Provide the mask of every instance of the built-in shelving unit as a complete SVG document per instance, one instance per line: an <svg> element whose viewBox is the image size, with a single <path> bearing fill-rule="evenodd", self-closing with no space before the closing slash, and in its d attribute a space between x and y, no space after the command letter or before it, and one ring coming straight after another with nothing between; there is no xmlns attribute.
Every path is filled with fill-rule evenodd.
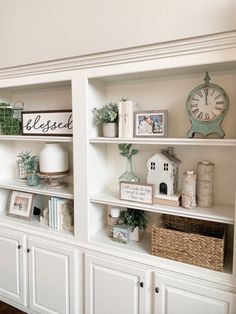
<svg viewBox="0 0 236 314"><path fill-rule="evenodd" d="M236 183L234 174L236 170L234 160L236 156L236 131L234 122L232 118L236 113L236 108L234 104L236 97L232 83L236 78L236 66L231 63L232 68L228 68L228 63L213 64L210 57L202 58L200 67L198 58L194 56L192 60L188 60L182 67L177 60L172 68L168 68L164 60L159 60L159 63L145 62L136 63L127 67L123 64L110 67L103 67L98 70L88 69L84 74L84 82L87 92L81 95L81 99L86 100L86 108L84 112L87 117L84 126L87 130L87 151L88 179L87 238L88 242L107 247L114 251L118 247L122 248L122 244L117 244L107 236L107 217L110 207L133 208L144 210L153 217L150 223L159 221L162 214L168 214L222 223L227 225L229 234L226 251L227 261L224 272L233 276L236 271L233 267L233 257L232 252L235 247L234 239L235 227L235 195ZM134 172L141 178L141 182L146 183L146 161L157 152L170 146L174 146L174 152L182 162L179 168L179 187L181 191L182 173L187 170L196 170L198 161L207 160L215 164L214 185L214 206L210 208L196 208L189 210L182 207L175 207L160 205L148 205L120 200L118 178L125 170L125 158L120 156L118 147L119 143L129 143L139 150L138 154L134 156L133 161ZM163 138L136 137L130 138L103 138L101 128L93 124L92 109L110 101L117 102L124 97L137 103L138 107L137 111L168 110L168 136ZM187 138L187 133L191 126L186 109L186 100L189 93L193 88L202 83L206 71L211 71L210 75L213 82L224 87L230 97L230 107L222 125L226 135L222 140L213 136L205 137ZM147 233L144 241L139 244L130 243L125 247L134 254L138 251L142 253L142 258L150 260L150 252L151 234Z"/></svg>
<svg viewBox="0 0 236 314"><path fill-rule="evenodd" d="M56 197L74 200L73 167L73 136L58 136L36 135L8 135L0 134L0 148L1 154L0 177L0 213L2 222L6 217L6 221L18 222L17 218L8 217L8 210L10 196L12 191L19 191L34 194L35 204L41 209L41 213L46 208L50 197ZM63 76L59 75L46 75L39 77L30 77L20 78L6 82L6 81L0 83L0 101L13 104L20 99L24 104L24 110L28 111L65 110L73 110L72 97L72 80L70 76ZM29 186L26 181L18 181L16 174L16 158L19 153L23 151L30 151L32 156L38 156L45 143L59 143L68 150L69 156L70 174L64 179L66 182L66 187L56 188L46 187L42 185L34 186ZM29 227L38 229L42 228L42 233L46 230L59 233L60 232L50 227L41 224L37 215L32 221L24 223ZM63 236L67 232L61 232ZM23 220L19 223L24 224Z"/></svg>

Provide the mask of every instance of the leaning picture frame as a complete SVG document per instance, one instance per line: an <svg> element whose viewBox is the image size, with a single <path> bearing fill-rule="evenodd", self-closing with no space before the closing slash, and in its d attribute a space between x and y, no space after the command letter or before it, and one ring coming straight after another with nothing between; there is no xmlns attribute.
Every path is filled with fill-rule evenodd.
<svg viewBox="0 0 236 314"><path fill-rule="evenodd" d="M8 216L16 217L22 219L26 220L30 220L32 219L32 215L34 203L34 194L30 193L23 192L17 191L12 191L10 196L9 203Z"/></svg>
<svg viewBox="0 0 236 314"><path fill-rule="evenodd" d="M168 129L167 130L168 123L167 125L168 115L168 110L153 110L149 111L144 111L134 112L134 137L167 137L167 133Z"/></svg>

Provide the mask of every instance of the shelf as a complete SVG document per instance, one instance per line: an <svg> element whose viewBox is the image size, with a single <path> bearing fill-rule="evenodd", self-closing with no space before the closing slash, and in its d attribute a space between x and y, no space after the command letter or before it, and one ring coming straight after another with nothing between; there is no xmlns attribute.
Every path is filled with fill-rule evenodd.
<svg viewBox="0 0 236 314"><path fill-rule="evenodd" d="M90 196L90 201L94 203L122 207L126 207L139 209L148 211L153 212L165 214L170 214L180 216L217 222L229 224L234 224L234 206L225 204L217 204L210 208L202 208L198 207L193 209L186 209L182 207L173 207L161 205L150 205L132 202L123 201L118 198L118 193L103 192Z"/></svg>
<svg viewBox="0 0 236 314"><path fill-rule="evenodd" d="M32 187L27 185L26 182L22 181L18 181L15 179L8 179L6 180L1 180L0 183L0 188L15 190L26 192L50 196L55 196L64 198L73 199L73 187L70 183L67 187L61 188L51 188L40 186L42 185Z"/></svg>
<svg viewBox="0 0 236 314"><path fill-rule="evenodd" d="M7 216L6 215L5 213L0 213L0 224L10 224L12 228L13 227L20 227L21 231L23 226L25 226L30 229L39 231L42 229L44 233L53 234L56 236L60 236L65 237L70 239L74 237L73 232L57 230L48 226L49 225L41 224L39 220L39 216L33 216L32 221L22 220L21 219Z"/></svg>
<svg viewBox="0 0 236 314"><path fill-rule="evenodd" d="M73 142L73 137L71 136L36 136L18 135L0 135L0 141L4 141L2 140L9 141L31 141L48 142Z"/></svg>
<svg viewBox="0 0 236 314"><path fill-rule="evenodd" d="M95 242L96 242L107 245L111 245L115 247L116 248L126 249L134 251L139 253L150 254L151 254L151 235L145 232L143 237L141 241L135 242L137 241L131 241L127 244L120 243L116 241L113 241L108 235L108 227L104 227L91 238L90 241Z"/></svg>
<svg viewBox="0 0 236 314"><path fill-rule="evenodd" d="M158 257L151 254L151 234L146 232L144 234L142 240L138 242L134 241L130 241L126 244L120 243L112 240L108 235L108 228L107 226L101 229L101 230L91 237L90 242L96 244L96 248L98 245L105 246L112 246L113 249L117 251L117 249L137 253L144 255L148 258L150 263L154 263L156 266L156 262L164 262L166 264L180 263L175 261ZM216 272L220 275L221 273L232 275L232 265L233 257L231 251L226 251L224 263L224 268L223 272ZM192 268L197 266L181 263L185 269L187 267ZM209 272L208 271L212 272L213 271L205 268L200 268L203 271Z"/></svg>
<svg viewBox="0 0 236 314"><path fill-rule="evenodd" d="M96 138L90 138L89 142L94 144L99 143L103 143L116 144L123 143L144 144L165 145L186 145L195 146L231 146L236 147L236 139L226 139L194 138L193 139L187 138L145 138L147 137L139 138L110 138L98 137Z"/></svg>

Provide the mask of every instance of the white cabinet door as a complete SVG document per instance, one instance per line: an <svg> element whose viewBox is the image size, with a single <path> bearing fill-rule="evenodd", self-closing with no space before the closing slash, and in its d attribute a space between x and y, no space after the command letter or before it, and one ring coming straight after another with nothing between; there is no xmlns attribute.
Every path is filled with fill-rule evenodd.
<svg viewBox="0 0 236 314"><path fill-rule="evenodd" d="M205 313L210 314L236 314L235 303L235 298L233 294L198 284L190 282L186 280L172 278L171 275L164 275L156 273L155 276L155 314L201 314Z"/></svg>
<svg viewBox="0 0 236 314"><path fill-rule="evenodd" d="M1 229L0 232L0 295L17 303L24 305L26 305L26 270L26 256L24 248L25 246L25 238L23 234L14 231L14 233L9 230L5 229Z"/></svg>
<svg viewBox="0 0 236 314"><path fill-rule="evenodd" d="M77 314L76 301L76 296L77 294L75 281L77 273L76 269L77 265L77 250L73 248L63 247L65 246L56 244L56 242L48 241L30 237L28 241L29 273L30 308L38 313L47 314Z"/></svg>
<svg viewBox="0 0 236 314"><path fill-rule="evenodd" d="M141 268L137 268L124 263L114 262L108 259L98 258L91 255L85 255L85 290L86 314L146 314L150 312L147 309L147 292L148 288L147 285L148 281L147 278L148 274L147 271Z"/></svg>

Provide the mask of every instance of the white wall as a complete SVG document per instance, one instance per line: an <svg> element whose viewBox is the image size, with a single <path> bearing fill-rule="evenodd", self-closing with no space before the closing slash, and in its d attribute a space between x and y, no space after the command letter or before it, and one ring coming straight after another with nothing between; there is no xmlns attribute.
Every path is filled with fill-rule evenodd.
<svg viewBox="0 0 236 314"><path fill-rule="evenodd" d="M99 0L0 0L0 37L1 41L0 52L0 68L80 55L90 53L158 42L236 29L236 0L230 0Z"/></svg>

